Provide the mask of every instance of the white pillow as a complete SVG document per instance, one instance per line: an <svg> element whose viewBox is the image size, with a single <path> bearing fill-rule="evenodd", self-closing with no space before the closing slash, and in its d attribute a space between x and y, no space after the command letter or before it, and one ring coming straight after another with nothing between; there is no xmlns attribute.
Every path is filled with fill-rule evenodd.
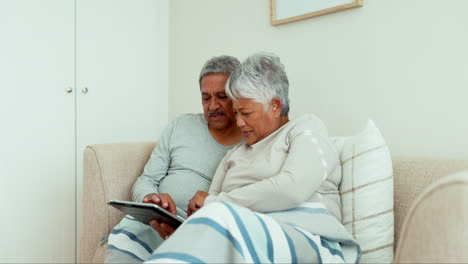
<svg viewBox="0 0 468 264"><path fill-rule="evenodd" d="M387 146L380 132L373 122L369 120L365 129L357 135L349 137L333 138L339 152L342 165L342 179L339 189L341 195L343 215L343 224L361 246L362 254L360 262L367 263L393 263L394 227L393 196L393 173L391 157Z"/></svg>

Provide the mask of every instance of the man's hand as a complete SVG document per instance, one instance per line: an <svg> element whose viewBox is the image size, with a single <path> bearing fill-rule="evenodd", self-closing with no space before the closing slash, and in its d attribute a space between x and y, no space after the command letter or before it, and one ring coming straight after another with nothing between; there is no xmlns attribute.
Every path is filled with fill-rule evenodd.
<svg viewBox="0 0 468 264"><path fill-rule="evenodd" d="M160 222L155 219L153 219L150 223L150 224L159 234L163 239L167 239L171 234L175 232L176 229L166 223L164 223Z"/></svg>
<svg viewBox="0 0 468 264"><path fill-rule="evenodd" d="M206 198L209 194L207 192L201 191L197 191L197 193L193 196L189 202L187 212L187 216L189 216L201 208L204 204L204 202Z"/></svg>
<svg viewBox="0 0 468 264"><path fill-rule="evenodd" d="M175 203L169 194L165 193L160 194L152 193L147 195L146 195L143 200L144 203L152 203L157 205L165 209L174 215L177 215L177 212Z"/></svg>

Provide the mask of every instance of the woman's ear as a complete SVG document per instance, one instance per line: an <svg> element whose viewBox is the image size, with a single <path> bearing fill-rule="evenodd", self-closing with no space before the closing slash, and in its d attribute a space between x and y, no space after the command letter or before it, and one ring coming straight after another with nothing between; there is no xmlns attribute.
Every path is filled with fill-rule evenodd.
<svg viewBox="0 0 468 264"><path fill-rule="evenodd" d="M271 105L273 112L274 117L279 117L281 113L282 107L282 103L280 98L276 97L272 99L271 104Z"/></svg>

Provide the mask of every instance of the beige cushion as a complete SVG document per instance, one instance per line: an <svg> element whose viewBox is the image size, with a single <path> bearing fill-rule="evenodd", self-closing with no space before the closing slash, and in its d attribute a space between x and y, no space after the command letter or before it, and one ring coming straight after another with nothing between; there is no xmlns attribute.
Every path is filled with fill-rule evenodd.
<svg viewBox="0 0 468 264"><path fill-rule="evenodd" d="M389 263L393 261L394 226L393 195L393 174L391 157L387 146L380 132L372 121L369 121L366 128L358 134L345 139L340 156L343 174L341 183L339 187L341 195L343 212L343 223L346 228L355 238L361 247L362 252L361 263Z"/></svg>
<svg viewBox="0 0 468 264"><path fill-rule="evenodd" d="M468 233L466 226L468 222L468 170L451 176L444 177L429 187L420 195L412 206L403 225L401 232L400 242L397 249L396 262L413 263L427 262L434 263L468 263L468 253L467 249Z"/></svg>

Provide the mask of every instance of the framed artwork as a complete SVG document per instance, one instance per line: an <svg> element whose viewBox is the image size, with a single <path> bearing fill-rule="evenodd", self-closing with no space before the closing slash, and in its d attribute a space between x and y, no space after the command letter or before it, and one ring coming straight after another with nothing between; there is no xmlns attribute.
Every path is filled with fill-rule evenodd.
<svg viewBox="0 0 468 264"><path fill-rule="evenodd" d="M270 0L270 16L271 24L276 25L288 23L308 18L319 16L344 10L364 5L363 4L363 0Z"/></svg>

